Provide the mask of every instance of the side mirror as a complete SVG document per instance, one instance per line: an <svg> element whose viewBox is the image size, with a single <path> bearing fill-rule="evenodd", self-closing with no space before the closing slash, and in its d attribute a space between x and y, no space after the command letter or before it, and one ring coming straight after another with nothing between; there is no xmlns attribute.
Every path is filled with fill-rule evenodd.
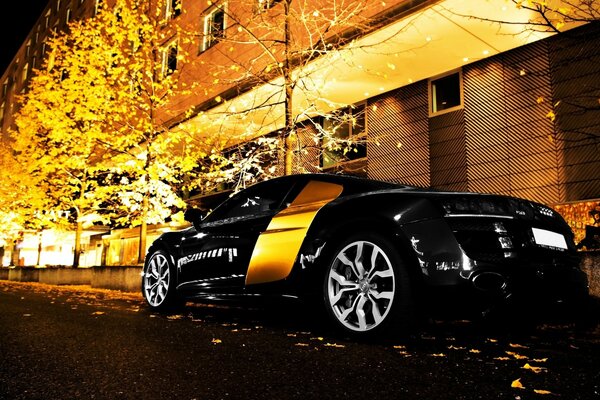
<svg viewBox="0 0 600 400"><path fill-rule="evenodd" d="M205 215L204 214L200 209L194 208L189 208L185 211L184 215L184 219L189 222L190 222L196 226L197 224L201 222Z"/></svg>

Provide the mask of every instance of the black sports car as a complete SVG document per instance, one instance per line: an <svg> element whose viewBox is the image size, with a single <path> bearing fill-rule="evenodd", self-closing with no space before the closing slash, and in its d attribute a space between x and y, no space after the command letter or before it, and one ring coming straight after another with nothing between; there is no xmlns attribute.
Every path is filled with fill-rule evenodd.
<svg viewBox="0 0 600 400"><path fill-rule="evenodd" d="M546 206L517 198L487 194L437 191L348 176L321 174L303 174L281 177L256 184L231 196L204 218L193 210L186 215L193 226L181 231L165 233L154 242L148 252L142 278L142 292L151 309L168 309L187 300L216 300L283 297L299 299L320 298L333 325L350 334L366 335L407 326L426 302L435 308L452 304L458 308L472 306L482 310L517 299L525 303L537 300L545 303L585 299L588 295L587 277L579 268L572 232L561 216Z"/></svg>

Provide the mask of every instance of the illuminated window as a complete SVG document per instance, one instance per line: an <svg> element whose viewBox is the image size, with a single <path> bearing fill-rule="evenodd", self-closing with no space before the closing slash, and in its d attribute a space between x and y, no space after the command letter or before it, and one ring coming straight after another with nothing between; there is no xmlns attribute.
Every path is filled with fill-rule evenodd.
<svg viewBox="0 0 600 400"><path fill-rule="evenodd" d="M322 167L327 168L350 161L361 159L366 157L366 139L367 135L366 122L366 103L362 103L357 105L337 111L330 118L326 118L323 123L323 129L331 134L331 138L324 138L323 143Z"/></svg>
<svg viewBox="0 0 600 400"><path fill-rule="evenodd" d="M174 73L177 68L177 62L178 46L176 41L173 41L165 48L161 52L161 76L164 78Z"/></svg>
<svg viewBox="0 0 600 400"><path fill-rule="evenodd" d="M257 0L257 11L259 12L263 12L271 8L276 4L282 1L280 0Z"/></svg>
<svg viewBox="0 0 600 400"><path fill-rule="evenodd" d="M216 44L225 37L225 13L223 8L224 6L213 7L204 15L203 22L203 41L201 50L204 51Z"/></svg>
<svg viewBox="0 0 600 400"><path fill-rule="evenodd" d="M165 18L167 19L171 19L176 17L180 15L182 10L181 5L181 0L166 0L165 9Z"/></svg>
<svg viewBox="0 0 600 400"><path fill-rule="evenodd" d="M463 106L462 97L462 76L461 71L456 71L449 74L429 80L430 115L435 115L440 114L458 109Z"/></svg>
<svg viewBox="0 0 600 400"><path fill-rule="evenodd" d="M27 80L29 73L29 65L30 64L26 63L23 68L22 72L22 76L21 78L22 82L25 82Z"/></svg>

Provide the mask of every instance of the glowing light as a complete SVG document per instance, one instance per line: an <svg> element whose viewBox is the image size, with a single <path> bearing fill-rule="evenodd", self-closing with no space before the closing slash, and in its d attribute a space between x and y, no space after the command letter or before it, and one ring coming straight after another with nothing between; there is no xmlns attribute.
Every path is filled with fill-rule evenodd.
<svg viewBox="0 0 600 400"><path fill-rule="evenodd" d="M488 55L490 53L489 50L484 50L483 53L484 55Z"/></svg>
<svg viewBox="0 0 600 400"><path fill-rule="evenodd" d="M463 62L468 62L469 60L469 58L468 57L464 57L463 60Z"/></svg>

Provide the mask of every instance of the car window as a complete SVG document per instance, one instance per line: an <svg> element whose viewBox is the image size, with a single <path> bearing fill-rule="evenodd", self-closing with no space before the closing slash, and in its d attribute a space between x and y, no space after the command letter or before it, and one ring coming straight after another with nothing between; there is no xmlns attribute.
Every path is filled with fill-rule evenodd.
<svg viewBox="0 0 600 400"><path fill-rule="evenodd" d="M274 181L267 181L256 184L236 194L216 208L212 213L207 216L204 222L214 222L224 220L233 219L237 220L241 218L255 217L272 214L280 210L283 202L293 185L290 180L276 180Z"/></svg>

